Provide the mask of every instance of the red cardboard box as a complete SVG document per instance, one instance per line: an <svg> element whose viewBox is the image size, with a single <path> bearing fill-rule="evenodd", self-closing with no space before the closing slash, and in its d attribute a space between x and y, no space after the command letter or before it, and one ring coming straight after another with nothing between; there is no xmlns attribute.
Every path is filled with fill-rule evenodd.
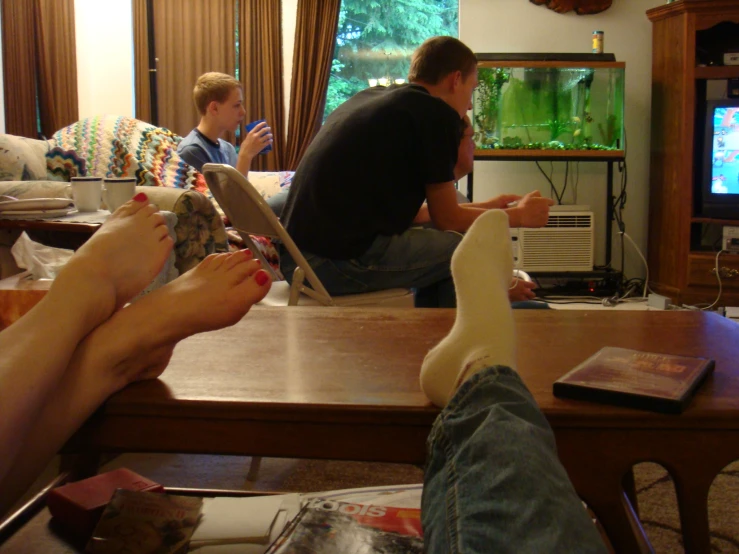
<svg viewBox="0 0 739 554"><path fill-rule="evenodd" d="M78 537L86 539L90 536L105 507L117 489L152 492L164 492L164 486L143 477L128 469L122 468L69 484L51 490L47 498L47 505L53 517L67 530Z"/></svg>

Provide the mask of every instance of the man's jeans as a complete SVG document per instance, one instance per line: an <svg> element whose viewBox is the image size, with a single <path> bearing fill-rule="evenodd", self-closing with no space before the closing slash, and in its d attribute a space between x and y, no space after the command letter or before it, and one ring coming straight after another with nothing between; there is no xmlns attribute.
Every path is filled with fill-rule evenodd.
<svg viewBox="0 0 739 554"><path fill-rule="evenodd" d="M320 257L304 251L304 256L327 290L332 295L356 294L395 288L416 288L415 302L417 307L456 307L454 287L451 277L450 262L453 253L463 236L459 233L417 228L411 228L402 234L393 236L378 236L368 250L360 257L348 260L333 260ZM296 265L287 251L282 247L280 257L280 269L290 283Z"/></svg>
<svg viewBox="0 0 739 554"><path fill-rule="evenodd" d="M426 549L429 554L552 553L606 553L604 543L573 488L557 456L554 437L550 427L528 390L514 371L506 367L494 366L477 373L462 385L434 423L428 442L429 450L422 500L422 519Z"/></svg>

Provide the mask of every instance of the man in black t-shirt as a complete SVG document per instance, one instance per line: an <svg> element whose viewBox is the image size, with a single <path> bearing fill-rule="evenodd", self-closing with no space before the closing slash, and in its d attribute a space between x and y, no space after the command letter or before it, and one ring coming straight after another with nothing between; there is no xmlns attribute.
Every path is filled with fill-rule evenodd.
<svg viewBox="0 0 739 554"><path fill-rule="evenodd" d="M455 307L454 289L450 276L450 259L462 235L486 208L457 205L454 172L463 125L461 119L471 107L472 92L477 84L477 60L469 48L452 37L435 37L424 42L413 54L408 85L370 88L355 95L332 113L306 152L297 169L282 218L287 230L331 295L341 295L400 287L416 288L416 306ZM550 202L536 193L525 196L515 208L507 209L511 226L540 226L546 224ZM435 229L411 228L425 199ZM284 250L280 267L290 281L296 265Z"/></svg>

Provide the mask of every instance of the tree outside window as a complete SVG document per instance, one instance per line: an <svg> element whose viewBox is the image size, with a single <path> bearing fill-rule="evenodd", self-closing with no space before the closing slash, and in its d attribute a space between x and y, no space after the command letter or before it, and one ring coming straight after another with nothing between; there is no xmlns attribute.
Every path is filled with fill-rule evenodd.
<svg viewBox="0 0 739 554"><path fill-rule="evenodd" d="M440 35L458 37L458 0L342 0L334 55L328 87L324 119L337 107L353 95L369 86L390 84L394 82L404 82L409 71L411 54L425 39Z"/></svg>

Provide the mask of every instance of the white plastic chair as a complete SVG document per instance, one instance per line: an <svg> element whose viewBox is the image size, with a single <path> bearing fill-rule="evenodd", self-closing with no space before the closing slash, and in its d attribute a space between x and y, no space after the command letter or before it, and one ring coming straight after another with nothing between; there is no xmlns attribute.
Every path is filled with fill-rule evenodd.
<svg viewBox="0 0 739 554"><path fill-rule="evenodd" d="M413 292L409 289L399 288L373 292L332 297L327 291L294 242L262 196L240 172L231 166L220 164L205 164L202 170L211 192L229 219L234 228L254 254L272 274L274 281L269 294L259 304L275 306L316 305L333 306L354 306L414 307ZM250 235L259 235L279 240L297 264L291 285L284 280L283 276L273 269L252 241Z"/></svg>

